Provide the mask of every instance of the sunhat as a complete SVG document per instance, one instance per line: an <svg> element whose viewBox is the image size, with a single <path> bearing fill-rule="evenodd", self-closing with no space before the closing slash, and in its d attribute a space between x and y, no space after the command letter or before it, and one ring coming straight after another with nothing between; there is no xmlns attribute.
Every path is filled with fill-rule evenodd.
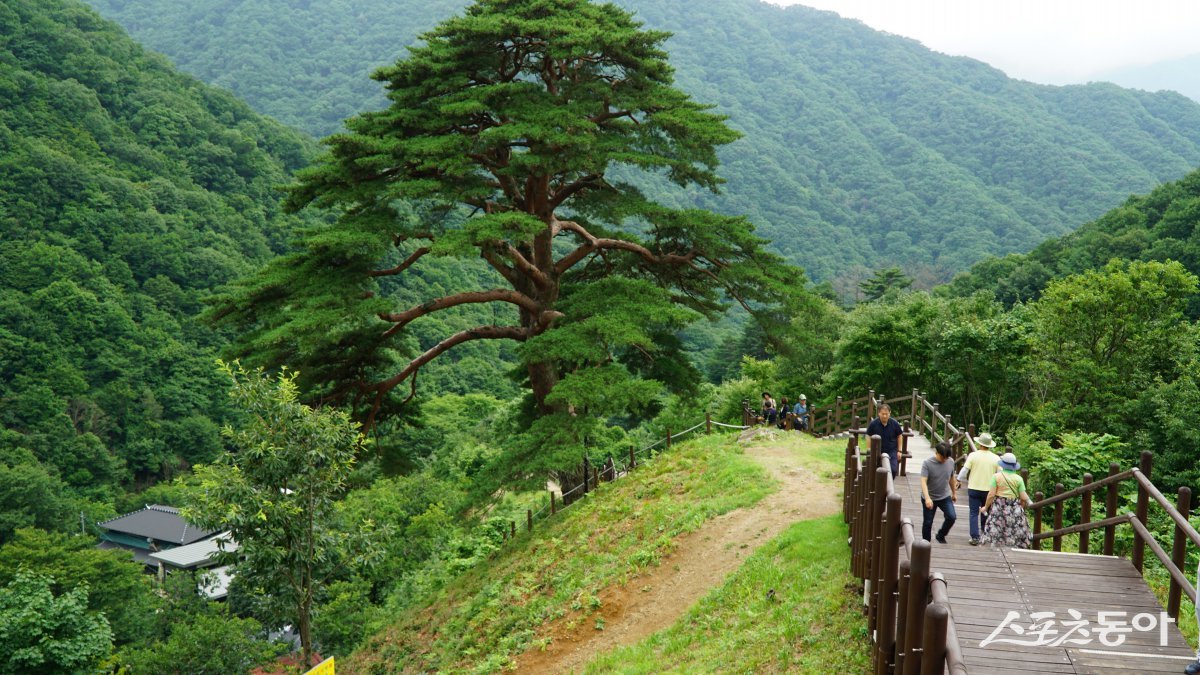
<svg viewBox="0 0 1200 675"><path fill-rule="evenodd" d="M997 445L990 433L985 432L978 435L974 440L975 444L978 446L989 448L993 448Z"/></svg>
<svg viewBox="0 0 1200 675"><path fill-rule="evenodd" d="M1014 453L1009 452L1006 453L1000 458L999 463L1000 467L1007 470L1015 471L1020 469L1020 465Z"/></svg>

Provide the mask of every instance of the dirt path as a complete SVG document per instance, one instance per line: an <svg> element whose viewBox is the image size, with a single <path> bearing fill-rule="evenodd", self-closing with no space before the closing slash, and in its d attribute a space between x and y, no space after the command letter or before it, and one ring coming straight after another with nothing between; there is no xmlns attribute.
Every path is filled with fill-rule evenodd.
<svg viewBox="0 0 1200 675"><path fill-rule="evenodd" d="M751 441L745 453L763 465L784 487L750 508L736 510L706 522L700 529L682 537L676 550L651 572L638 577L623 586L607 588L600 594L604 631L596 631L590 617L569 630L570 614L557 620L548 631L552 643L543 651L533 649L516 660L517 673L563 673L578 670L597 654L634 643L673 624L683 613L742 564L754 551L796 521L826 516L840 511L840 481L805 469L794 452L769 441L770 436Z"/></svg>

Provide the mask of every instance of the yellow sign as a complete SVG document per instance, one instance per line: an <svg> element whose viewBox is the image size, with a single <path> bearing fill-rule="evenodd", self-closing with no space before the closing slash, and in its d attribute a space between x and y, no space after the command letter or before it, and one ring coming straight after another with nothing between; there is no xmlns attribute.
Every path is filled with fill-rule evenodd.
<svg viewBox="0 0 1200 675"><path fill-rule="evenodd" d="M308 671L305 675L335 675L335 664L334 657L330 657Z"/></svg>

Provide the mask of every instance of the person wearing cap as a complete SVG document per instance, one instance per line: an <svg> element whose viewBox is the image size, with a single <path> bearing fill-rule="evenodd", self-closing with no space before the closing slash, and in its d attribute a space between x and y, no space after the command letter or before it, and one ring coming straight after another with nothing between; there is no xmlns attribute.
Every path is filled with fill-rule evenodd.
<svg viewBox="0 0 1200 675"><path fill-rule="evenodd" d="M807 410L807 402L805 394L801 394L793 410L797 421L796 426L797 430L802 430L807 429L808 425Z"/></svg>
<svg viewBox="0 0 1200 675"><path fill-rule="evenodd" d="M932 532L933 520L939 508L943 513L943 523L936 536L936 541L946 545L946 536L956 521L956 514L954 503L957 499L956 491L957 483L954 470L953 447L949 442L943 441L935 447L935 455L924 460L921 469L921 487L923 502L922 538L929 542Z"/></svg>
<svg viewBox="0 0 1200 675"><path fill-rule="evenodd" d="M982 542L1022 548L1030 548L1032 541L1032 533L1023 507L1031 503L1023 479L1017 472L1021 467L1015 455L1010 452L1005 454L999 459L998 466L999 470L992 477L990 490L981 513L987 513L987 523L983 531Z"/></svg>
<svg viewBox="0 0 1200 675"><path fill-rule="evenodd" d="M999 459L991 450L997 445L990 433L984 432L974 439L975 450L969 454L958 476L960 481L967 481L969 508L970 545L979 545L982 528L986 525L986 516L981 516L980 511L986 500L992 485L994 476L997 470Z"/></svg>

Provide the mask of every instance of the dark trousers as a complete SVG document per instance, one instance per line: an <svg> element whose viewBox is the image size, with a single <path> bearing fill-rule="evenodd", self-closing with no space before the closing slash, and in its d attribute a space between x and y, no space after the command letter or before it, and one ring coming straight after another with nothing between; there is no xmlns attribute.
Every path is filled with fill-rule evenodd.
<svg viewBox="0 0 1200 675"><path fill-rule="evenodd" d="M944 537L953 526L956 520L956 512L952 498L948 496L942 499L933 500L933 508L925 508L925 503L922 497L923 520L922 527L922 537L927 541L931 540L932 526L936 511L940 509L943 513L944 521L938 532L938 537Z"/></svg>
<svg viewBox="0 0 1200 675"><path fill-rule="evenodd" d="M969 503L969 526L971 539L979 539L986 523L987 515L979 513L986 501L989 491L985 490L980 490L968 489Z"/></svg>
<svg viewBox="0 0 1200 675"><path fill-rule="evenodd" d="M898 476L899 466L898 456L898 452L888 452L886 453L890 460L892 477L895 478Z"/></svg>

